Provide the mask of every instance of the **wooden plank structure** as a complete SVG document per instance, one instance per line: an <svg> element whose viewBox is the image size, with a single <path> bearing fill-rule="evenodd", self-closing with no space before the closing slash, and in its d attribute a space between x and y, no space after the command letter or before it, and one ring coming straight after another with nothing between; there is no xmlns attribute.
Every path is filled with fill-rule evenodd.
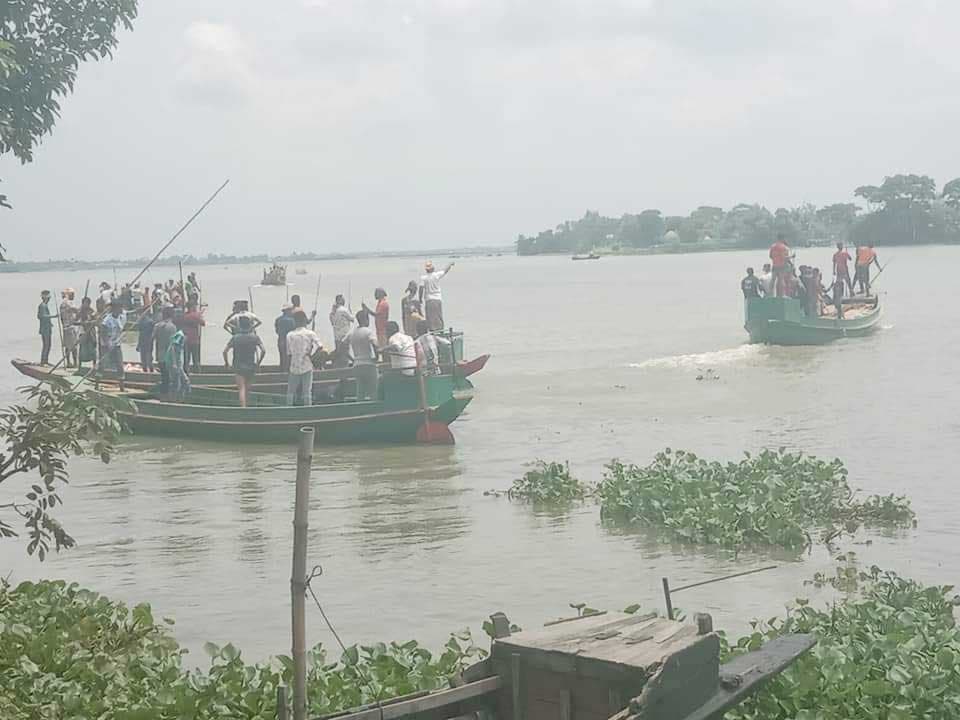
<svg viewBox="0 0 960 720"><path fill-rule="evenodd" d="M448 690L412 695L330 716L339 720L599 720L720 720L725 713L815 645L812 635L787 635L721 665L719 661L720 644L709 615L695 615L696 624L689 625L648 614L601 613L555 621L538 629L511 634L509 621L501 612L492 616L495 637L489 658L467 669Z"/></svg>

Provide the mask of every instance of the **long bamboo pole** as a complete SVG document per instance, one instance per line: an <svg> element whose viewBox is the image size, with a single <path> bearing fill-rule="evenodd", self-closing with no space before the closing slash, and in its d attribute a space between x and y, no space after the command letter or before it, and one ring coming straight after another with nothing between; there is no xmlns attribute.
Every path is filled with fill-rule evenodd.
<svg viewBox="0 0 960 720"><path fill-rule="evenodd" d="M305 427L300 430L300 440L297 458L296 488L295 492L293 556L291 582L292 636L292 655L294 666L293 689L293 720L306 720L306 687L305 613L306 577L306 565L309 489L314 441L314 427Z"/></svg>

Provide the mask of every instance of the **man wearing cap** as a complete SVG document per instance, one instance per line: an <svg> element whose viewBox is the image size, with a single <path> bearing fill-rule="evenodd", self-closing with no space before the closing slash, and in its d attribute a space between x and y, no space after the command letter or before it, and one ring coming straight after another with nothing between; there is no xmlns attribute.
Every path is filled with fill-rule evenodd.
<svg viewBox="0 0 960 720"><path fill-rule="evenodd" d="M420 290L420 298L423 304L425 317L432 332L444 329L444 323L442 309L442 296L440 286L440 281L453 267L455 263L450 263L443 271L436 271L432 262L428 260L425 264L425 274L421 277Z"/></svg>
<svg viewBox="0 0 960 720"><path fill-rule="evenodd" d="M43 290L41 293L41 301L38 307L37 314L37 318L39 322L39 333L41 337L42 344L40 364L45 366L49 364L49 356L51 348L52 334L52 316L48 305L51 295L50 290Z"/></svg>
<svg viewBox="0 0 960 720"><path fill-rule="evenodd" d="M275 329L277 336L277 344L279 355L279 364L281 372L288 372L290 367L290 357L287 346L287 335L296 328L296 324L294 316L294 306L290 303L285 303L281 308L281 315L276 318L275 323Z"/></svg>

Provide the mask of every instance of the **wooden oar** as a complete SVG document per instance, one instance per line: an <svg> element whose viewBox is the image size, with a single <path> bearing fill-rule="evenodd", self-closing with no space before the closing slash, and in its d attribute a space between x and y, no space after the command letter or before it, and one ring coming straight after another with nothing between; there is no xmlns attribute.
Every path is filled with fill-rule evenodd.
<svg viewBox="0 0 960 720"><path fill-rule="evenodd" d="M313 313L313 317L311 325L311 329L315 331L316 327L316 317L318 312L319 304L319 299L322 275L321 273L318 273L318 279L316 291L315 296L315 305Z"/></svg>
<svg viewBox="0 0 960 720"><path fill-rule="evenodd" d="M420 403L424 418L423 425L417 430L416 439L418 443L430 444L451 445L455 444L455 439L447 424L440 422L432 421L430 415L430 407L427 399L426 388L419 349L415 345L416 371L419 387Z"/></svg>

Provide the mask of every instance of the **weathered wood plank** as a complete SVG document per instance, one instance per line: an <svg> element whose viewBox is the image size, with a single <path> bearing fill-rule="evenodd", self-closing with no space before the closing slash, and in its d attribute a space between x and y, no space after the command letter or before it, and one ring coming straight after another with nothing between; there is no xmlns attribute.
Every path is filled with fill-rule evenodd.
<svg viewBox="0 0 960 720"><path fill-rule="evenodd" d="M426 694L412 699L384 703L379 707L374 707L351 713L326 717L340 720L395 720L406 716L455 705L485 695L495 693L501 686L501 679L495 676L467 684L460 687Z"/></svg>
<svg viewBox="0 0 960 720"><path fill-rule="evenodd" d="M725 712L740 703L748 695L758 690L762 684L781 672L816 644L816 640L812 635L802 634L793 634L774 639L768 642L759 649L737 657L720 667L721 688L703 705L681 720L720 720Z"/></svg>

